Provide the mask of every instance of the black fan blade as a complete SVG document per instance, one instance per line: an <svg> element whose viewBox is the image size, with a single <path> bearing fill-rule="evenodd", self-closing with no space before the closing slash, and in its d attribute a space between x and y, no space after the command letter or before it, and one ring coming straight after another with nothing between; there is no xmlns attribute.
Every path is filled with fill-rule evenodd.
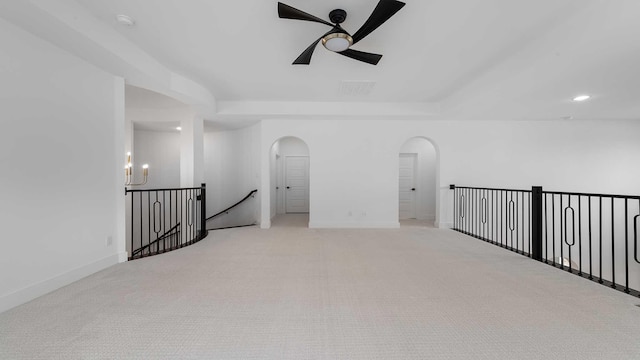
<svg viewBox="0 0 640 360"><path fill-rule="evenodd" d="M329 26L334 27L334 25L326 21L307 13L280 2L278 2L278 13L280 18L292 19L310 21L321 23Z"/></svg>
<svg viewBox="0 0 640 360"><path fill-rule="evenodd" d="M390 18L401 9L405 6L405 3L394 0L380 0L380 1L368 19L356 33L352 36L354 44L360 41L376 29Z"/></svg>
<svg viewBox="0 0 640 360"><path fill-rule="evenodd" d="M316 40L306 49L303 52L292 64L293 65L309 65L311 60L312 55L315 49L322 38L331 33L335 31L335 28L330 31L326 33Z"/></svg>
<svg viewBox="0 0 640 360"><path fill-rule="evenodd" d="M299 57L295 59L292 65L309 65L311 60L312 55L319 42L319 41L323 38L321 37L316 40L306 49L305 49Z"/></svg>
<svg viewBox="0 0 640 360"><path fill-rule="evenodd" d="M365 62L376 66L382 57L382 55L370 53L363 52L351 49L347 49L347 50L337 53L346 56L353 59Z"/></svg>

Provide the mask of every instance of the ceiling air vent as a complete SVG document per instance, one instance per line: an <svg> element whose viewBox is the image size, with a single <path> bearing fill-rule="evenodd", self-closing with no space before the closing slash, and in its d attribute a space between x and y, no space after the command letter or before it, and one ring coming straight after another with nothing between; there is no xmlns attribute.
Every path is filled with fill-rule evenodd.
<svg viewBox="0 0 640 360"><path fill-rule="evenodd" d="M347 97L365 97L369 95L372 91L376 83L373 81L341 81L339 91L339 95Z"/></svg>

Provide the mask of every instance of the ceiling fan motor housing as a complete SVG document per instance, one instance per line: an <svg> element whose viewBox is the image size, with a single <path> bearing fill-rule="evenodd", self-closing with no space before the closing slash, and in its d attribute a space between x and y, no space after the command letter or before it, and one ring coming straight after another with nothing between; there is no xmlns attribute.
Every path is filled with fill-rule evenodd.
<svg viewBox="0 0 640 360"><path fill-rule="evenodd" d="M332 23L338 24L342 23L346 20L347 14L345 10L339 9L333 9L329 14L329 18Z"/></svg>

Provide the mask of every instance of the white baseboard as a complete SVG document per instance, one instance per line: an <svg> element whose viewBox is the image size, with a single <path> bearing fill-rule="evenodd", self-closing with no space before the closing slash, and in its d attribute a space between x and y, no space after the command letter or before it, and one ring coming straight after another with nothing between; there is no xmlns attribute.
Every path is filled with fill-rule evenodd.
<svg viewBox="0 0 640 360"><path fill-rule="evenodd" d="M350 222L346 223L336 222L309 222L309 228L315 228L338 229L393 229L401 227L399 222L383 222L361 223L356 223Z"/></svg>
<svg viewBox="0 0 640 360"><path fill-rule="evenodd" d="M127 259L127 253L125 252L108 256L95 262L73 269L67 272L24 288L6 295L0 296L0 313L25 303L88 276L111 266L119 263L123 256Z"/></svg>
<svg viewBox="0 0 640 360"><path fill-rule="evenodd" d="M259 224L261 229L270 229L271 225L271 221L269 220L267 221L262 222Z"/></svg>

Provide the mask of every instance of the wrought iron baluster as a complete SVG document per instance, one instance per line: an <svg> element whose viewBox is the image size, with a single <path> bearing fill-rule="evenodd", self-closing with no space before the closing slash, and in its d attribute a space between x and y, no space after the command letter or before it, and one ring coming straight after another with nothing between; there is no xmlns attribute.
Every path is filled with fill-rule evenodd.
<svg viewBox="0 0 640 360"><path fill-rule="evenodd" d="M495 204L495 191L491 189L491 216L492 222L491 233L492 243L496 245L496 232L495 234L496 226L496 220L494 202Z"/></svg>
<svg viewBox="0 0 640 360"><path fill-rule="evenodd" d="M556 253L555 236L556 232L555 229L555 194L552 194L552 258L552 262L555 267L556 265Z"/></svg>
<svg viewBox="0 0 640 360"><path fill-rule="evenodd" d="M482 199L481 198L482 215L481 219L482 223L486 226L487 222L487 206L488 208L487 202L486 193L484 193Z"/></svg>
<svg viewBox="0 0 640 360"><path fill-rule="evenodd" d="M457 213L456 203L458 198L457 195L458 189L451 185L450 188L453 189L453 208L452 206L453 212L453 229L456 230L457 230L457 217L458 211Z"/></svg>
<svg viewBox="0 0 640 360"><path fill-rule="evenodd" d="M624 203L625 209L625 287L624 292L628 293L630 292L629 287L629 262L628 243L629 239L628 228L628 199L625 199Z"/></svg>
<svg viewBox="0 0 640 360"><path fill-rule="evenodd" d="M640 263L640 258L638 258L638 221L640 218L640 213L633 218L633 257L636 261L639 265ZM640 209L640 200L638 200L638 209Z"/></svg>
<svg viewBox="0 0 640 360"><path fill-rule="evenodd" d="M166 225L167 221L166 216L166 191L162 191L162 202L164 206L164 210L162 214L163 224L163 234L166 234L167 232ZM167 241L166 238L163 241L163 252L165 252L167 247L166 244Z"/></svg>
<svg viewBox="0 0 640 360"><path fill-rule="evenodd" d="M637 263L640 264L640 260L638 254L638 230L639 226L640 214L634 217L634 258ZM639 201L639 211L640 209L640 199Z"/></svg>
<svg viewBox="0 0 640 360"><path fill-rule="evenodd" d="M579 261L579 265L578 274L582 276L582 222L582 218L581 214L582 214L581 196L578 196L578 241Z"/></svg>
<svg viewBox="0 0 640 360"><path fill-rule="evenodd" d="M520 192L520 219L519 223L521 242L521 254L525 254L526 253L525 248L525 239L526 241L525 234L525 212L524 208L525 202L525 194L524 192Z"/></svg>
<svg viewBox="0 0 640 360"><path fill-rule="evenodd" d="M560 268L564 270L564 247L563 243L564 241L563 236L564 230L564 226L566 226L563 221L563 208L564 210L563 201L563 196L561 193L560 198L560 205L559 209L560 213L559 212L560 220L560 239L559 243L560 247Z"/></svg>
<svg viewBox="0 0 640 360"><path fill-rule="evenodd" d="M545 243L544 241L545 247L545 258L544 262L548 264L548 250L549 246L548 239L548 221L547 202L548 194L544 193L543 201L544 203L544 219L545 239Z"/></svg>
<svg viewBox="0 0 640 360"><path fill-rule="evenodd" d="M140 198L139 196L140 204L140 245L142 249L144 245L143 242L143 203L142 199L143 193L140 193Z"/></svg>
<svg viewBox="0 0 640 360"><path fill-rule="evenodd" d="M569 259L569 272L572 272L572 246L575 245L575 211L571 204L571 194L568 197L568 206L564 210L564 244L568 245ZM572 240L570 244L568 235L569 225L571 225ZM571 214L571 223L569 223L568 217L569 213ZM564 263L564 258L562 258L562 262Z"/></svg>
<svg viewBox="0 0 640 360"><path fill-rule="evenodd" d="M589 196L588 199L588 230L589 252L589 279L593 281L593 267L592 260L593 262L592 255L592 207L591 196Z"/></svg>
<svg viewBox="0 0 640 360"><path fill-rule="evenodd" d="M528 240L529 244L529 253L533 255L532 242L532 230L531 226L532 222L532 198L533 194L531 192L529 193L528 194L528 207L529 211L528 222L528 232L529 236Z"/></svg>
<svg viewBox="0 0 640 360"><path fill-rule="evenodd" d="M611 197L611 241L612 255L611 253L612 259L612 283L611 287L616 288L615 275L615 215L614 217L615 209L615 201L613 197Z"/></svg>
<svg viewBox="0 0 640 360"><path fill-rule="evenodd" d="M160 237L160 233L162 225L162 223L161 219L159 219L161 215L161 204L158 200L158 194L156 190L155 195L155 200L153 204L153 230L156 235L156 239L157 241ZM156 242L156 252L159 252L159 244L160 243Z"/></svg>
<svg viewBox="0 0 640 360"><path fill-rule="evenodd" d="M514 196L513 190L510 194L509 209L510 214L509 217L509 229L510 231L511 249L515 249L517 252L517 243L518 239L517 232L517 205L513 198ZM516 194L516 201L517 199L517 192ZM515 235L515 240L514 238ZM515 241L515 246L514 244Z"/></svg>
<svg viewBox="0 0 640 360"><path fill-rule="evenodd" d="M129 257L133 257L133 252L135 248L134 245L134 230L135 222L133 221L134 215L134 210L133 212L134 206L134 197L136 193L130 193L131 199L131 225L130 223L131 229L131 233L130 242L131 246L129 250Z"/></svg>
<svg viewBox="0 0 640 360"><path fill-rule="evenodd" d="M510 246L513 250L513 233L515 229L514 220L514 208L515 204L513 200L513 192L510 192L510 196L508 204L508 223L510 242Z"/></svg>
<svg viewBox="0 0 640 360"><path fill-rule="evenodd" d="M603 256L602 252L603 248L603 232L602 227L603 223L602 202L602 196L600 196L599 199L599 283L603 284Z"/></svg>

